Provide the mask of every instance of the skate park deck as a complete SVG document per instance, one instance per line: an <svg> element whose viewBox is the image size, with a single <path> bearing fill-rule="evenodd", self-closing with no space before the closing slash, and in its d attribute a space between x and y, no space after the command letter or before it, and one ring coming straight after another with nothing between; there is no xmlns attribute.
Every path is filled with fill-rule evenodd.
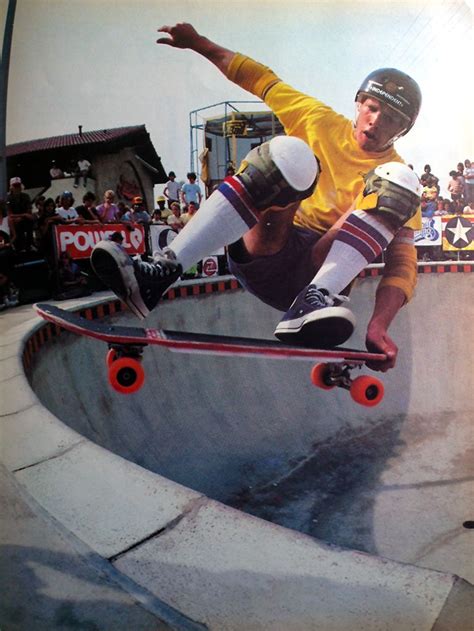
<svg viewBox="0 0 474 631"><path fill-rule="evenodd" d="M397 368L384 376L386 399L374 410L356 406L345 391L322 392L310 386L308 362L186 355L150 348L145 352L146 385L138 394L125 397L109 390L104 365L106 345L64 333L40 346L28 371L32 392L22 381L24 410L19 424L11 392L4 409L4 434L12 448L2 454L8 470L44 510L127 579L194 622L213 629L443 629L470 607L468 581L474 581L472 550L472 427L473 396L468 375L472 355L473 277L470 273L421 274L415 300L402 312L391 330L401 349ZM270 337L279 315L240 289L163 302L149 326L218 333ZM360 279L351 303L360 325L350 346L361 346L377 278ZM18 327L18 341L25 341L39 323L33 316ZM137 323L126 313L111 316L114 322Z"/></svg>

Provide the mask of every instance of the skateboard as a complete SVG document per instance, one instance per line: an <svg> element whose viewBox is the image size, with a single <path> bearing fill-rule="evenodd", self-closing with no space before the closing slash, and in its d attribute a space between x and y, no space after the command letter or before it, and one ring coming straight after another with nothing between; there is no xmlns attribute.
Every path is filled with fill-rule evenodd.
<svg viewBox="0 0 474 631"><path fill-rule="evenodd" d="M382 362L386 359L386 355L341 347L330 349L321 349L289 345L276 340L271 340L196 333L157 329L110 325L100 321L86 319L77 314L48 304L38 303L33 306L38 314L45 320L73 333L106 342L109 348L106 358L109 382L113 389L124 394L130 394L138 391L144 383L145 375L141 361L144 349L147 345L157 345L174 352L199 353L294 360L324 361L313 366L311 372L311 380L314 385L325 390L340 387L349 390L352 397L357 403L367 406L375 406L382 400L384 393L383 383L373 376L363 375L353 379L351 375L352 370L363 367L368 361Z"/></svg>

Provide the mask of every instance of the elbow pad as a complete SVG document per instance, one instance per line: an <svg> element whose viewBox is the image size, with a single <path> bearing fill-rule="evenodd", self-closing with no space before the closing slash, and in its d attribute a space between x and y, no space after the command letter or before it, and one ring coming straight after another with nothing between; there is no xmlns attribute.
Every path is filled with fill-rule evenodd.
<svg viewBox="0 0 474 631"><path fill-rule="evenodd" d="M365 185L362 202L358 208L365 210L371 210L385 219L393 229L397 230L416 214L421 198L421 186L417 175L408 167L401 163L395 162L390 162L378 166L364 177Z"/></svg>
<svg viewBox="0 0 474 631"><path fill-rule="evenodd" d="M391 243L386 252L386 261L382 279L378 288L385 286L393 286L397 287L403 291L406 297L406 303L412 298L417 280L417 258L415 246L407 241L396 240Z"/></svg>
<svg viewBox="0 0 474 631"><path fill-rule="evenodd" d="M232 59L227 72L227 78L246 90L264 100L267 93L272 86L281 81L271 69L256 61L237 52Z"/></svg>

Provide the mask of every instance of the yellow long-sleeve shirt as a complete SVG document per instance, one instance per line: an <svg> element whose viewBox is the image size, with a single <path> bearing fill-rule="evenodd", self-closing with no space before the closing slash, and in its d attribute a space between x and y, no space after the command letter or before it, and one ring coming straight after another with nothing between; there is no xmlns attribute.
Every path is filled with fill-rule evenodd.
<svg viewBox="0 0 474 631"><path fill-rule="evenodd" d="M321 163L321 175L314 193L308 198L302 201L295 217L295 225L324 233L348 210L356 208L364 187L363 175L383 163L393 161L404 162L392 146L382 153L370 153L363 151L355 141L352 122L320 101L293 88L279 79L271 69L247 57L236 53L227 70L227 77L240 86L263 100L280 120L287 134L302 138L311 148ZM387 252L387 265L381 285L391 285L399 287L410 300L416 281L416 249L406 243L394 244ZM421 229L421 213L419 208L417 213L404 225L410 228ZM391 262L390 257L395 249L397 254Z"/></svg>

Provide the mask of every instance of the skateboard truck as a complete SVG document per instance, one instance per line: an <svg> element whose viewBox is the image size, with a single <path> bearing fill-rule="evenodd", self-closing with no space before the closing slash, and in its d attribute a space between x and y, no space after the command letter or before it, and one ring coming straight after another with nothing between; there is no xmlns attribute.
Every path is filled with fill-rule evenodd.
<svg viewBox="0 0 474 631"><path fill-rule="evenodd" d="M356 368L361 368L364 362L352 361L354 362L331 363L331 362L318 364L314 366L311 372L311 380L314 385L325 390L329 390L338 387L349 390L350 394L354 401L362 405L370 407L378 405L384 396L384 387L382 382L374 376L362 375L354 379L351 376L351 371Z"/></svg>

